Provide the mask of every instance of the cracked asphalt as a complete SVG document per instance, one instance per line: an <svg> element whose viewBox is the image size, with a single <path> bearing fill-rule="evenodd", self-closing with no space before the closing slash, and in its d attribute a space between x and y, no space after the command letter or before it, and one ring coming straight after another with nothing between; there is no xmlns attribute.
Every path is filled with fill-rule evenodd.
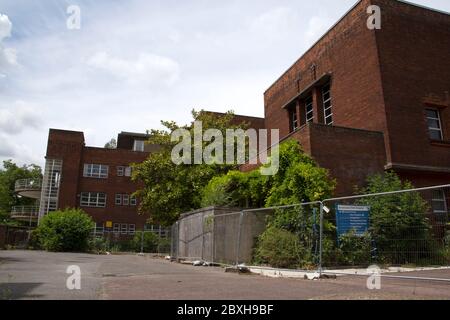
<svg viewBox="0 0 450 320"><path fill-rule="evenodd" d="M225 273L224 269L216 267L195 267L188 265L183 265L148 256L126 255L98 255L71 253L53 253L37 251L18 251L0 251L0 299L89 300L105 299L170 300L207 300L211 299L224 300L314 300L421 299L441 299L450 300L450 282L441 282L414 280L387 279L383 278L381 290L367 290L365 277L347 276L313 281L300 279L269 278L256 275ZM65 272L70 265L78 265L81 270L81 290L69 290L66 286L66 280L70 275ZM450 270L432 271L409 273L408 276L414 275L450 279Z"/></svg>

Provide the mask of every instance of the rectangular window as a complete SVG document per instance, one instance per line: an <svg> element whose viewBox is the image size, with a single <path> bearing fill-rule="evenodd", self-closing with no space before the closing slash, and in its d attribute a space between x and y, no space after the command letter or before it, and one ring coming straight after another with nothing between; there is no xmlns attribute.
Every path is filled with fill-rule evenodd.
<svg viewBox="0 0 450 320"><path fill-rule="evenodd" d="M128 229L127 231L127 229L128 225L126 224L121 224L121 234L127 234Z"/></svg>
<svg viewBox="0 0 450 320"><path fill-rule="evenodd" d="M117 176L124 176L125 172L125 167L123 166L118 166L117 169Z"/></svg>
<svg viewBox="0 0 450 320"><path fill-rule="evenodd" d="M123 205L125 206L129 205L129 199L130 199L129 195L125 194L122 196L123 201Z"/></svg>
<svg viewBox="0 0 450 320"><path fill-rule="evenodd" d="M333 123L332 102L331 97L330 84L326 84L322 89L323 106L324 110L324 123L327 125L332 125Z"/></svg>
<svg viewBox="0 0 450 320"><path fill-rule="evenodd" d="M314 118L313 104L313 100L312 95L305 100L305 108L306 122L312 122Z"/></svg>
<svg viewBox="0 0 450 320"><path fill-rule="evenodd" d="M135 224L129 224L128 230L129 234L133 235L135 232L136 228Z"/></svg>
<svg viewBox="0 0 450 320"><path fill-rule="evenodd" d="M105 193L91 192L83 192L81 193L80 202L80 206L85 207L105 207L106 205L106 195Z"/></svg>
<svg viewBox="0 0 450 320"><path fill-rule="evenodd" d="M132 206L136 206L137 204L137 200L135 196L130 196L130 205Z"/></svg>
<svg viewBox="0 0 450 320"><path fill-rule="evenodd" d="M447 205L444 191L442 190L435 190L434 192L433 190L432 203L432 207L433 213L438 214L446 214L447 212Z"/></svg>
<svg viewBox="0 0 450 320"><path fill-rule="evenodd" d="M113 228L113 232L115 233L119 233L120 231L120 224L118 223L114 223Z"/></svg>
<svg viewBox="0 0 450 320"><path fill-rule="evenodd" d="M132 168L130 167L125 167L125 176L127 177L131 177L132 173Z"/></svg>
<svg viewBox="0 0 450 320"><path fill-rule="evenodd" d="M122 195L120 194L116 194L115 197L115 204L118 205L122 205Z"/></svg>
<svg viewBox="0 0 450 320"><path fill-rule="evenodd" d="M84 164L83 176L85 177L98 178L103 178L103 179L108 177L108 173L109 167L108 165L92 164Z"/></svg>
<svg viewBox="0 0 450 320"><path fill-rule="evenodd" d="M134 142L133 151L137 151L142 152L144 151L144 141L142 140L135 140Z"/></svg>
<svg viewBox="0 0 450 320"><path fill-rule="evenodd" d="M289 110L290 116L289 114L291 123L290 125L291 127L291 133L299 128L298 116L297 112L297 108L294 106Z"/></svg>
<svg viewBox="0 0 450 320"><path fill-rule="evenodd" d="M429 131L430 138L433 140L443 140L442 126L441 123L440 114L438 110L432 109L427 109L426 111L427 123Z"/></svg>

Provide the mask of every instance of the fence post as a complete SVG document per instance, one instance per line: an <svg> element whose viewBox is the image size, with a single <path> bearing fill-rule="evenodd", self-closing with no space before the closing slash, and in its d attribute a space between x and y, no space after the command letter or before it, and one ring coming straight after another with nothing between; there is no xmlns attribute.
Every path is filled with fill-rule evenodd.
<svg viewBox="0 0 450 320"><path fill-rule="evenodd" d="M319 238L319 267L318 265L319 272L319 276L323 275L322 274L322 265L323 245L323 219L324 205L322 201L320 203L320 219Z"/></svg>
<svg viewBox="0 0 450 320"><path fill-rule="evenodd" d="M144 228L141 233L141 254L143 254L144 246L144 231L145 233Z"/></svg>
<svg viewBox="0 0 450 320"><path fill-rule="evenodd" d="M241 211L239 219L238 234L236 249L236 266L239 265L239 254L241 238L241 232L243 220L244 211Z"/></svg>

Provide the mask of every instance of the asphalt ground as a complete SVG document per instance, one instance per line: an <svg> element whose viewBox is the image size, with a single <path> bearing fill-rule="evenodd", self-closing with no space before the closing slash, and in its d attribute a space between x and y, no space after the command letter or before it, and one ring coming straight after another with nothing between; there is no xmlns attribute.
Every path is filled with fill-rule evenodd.
<svg viewBox="0 0 450 320"><path fill-rule="evenodd" d="M366 284L368 278L360 276L340 276L335 279L307 280L301 279L271 278L250 274L225 273L223 268L215 267L196 267L189 265L184 265L149 256L127 255L99 255L68 253L52 253L37 251L18 251L0 251L0 299L18 299L71 300L75 299L90 300L105 299L136 300L370 300L426 300L431 299L450 300L450 282L409 279L399 279L381 278L381 290L368 290ZM66 273L68 267L73 265L79 266L81 271L81 290L69 290L65 284L70 274ZM413 276L450 279L450 270L432 270L388 275Z"/></svg>

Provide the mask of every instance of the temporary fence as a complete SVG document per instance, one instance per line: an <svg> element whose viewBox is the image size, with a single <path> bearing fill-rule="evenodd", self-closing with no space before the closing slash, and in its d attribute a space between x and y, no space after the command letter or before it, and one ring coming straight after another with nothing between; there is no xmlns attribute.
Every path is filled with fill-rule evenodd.
<svg viewBox="0 0 450 320"><path fill-rule="evenodd" d="M184 216L172 226L171 256L178 259L201 260L220 264L237 265L241 264L303 270L325 270L347 268L365 268L376 263L381 267L397 266L410 267L450 267L450 234L449 221L450 185L430 187L343 197L302 204L245 210L231 209L224 213L222 208L207 208Z"/></svg>
<svg viewBox="0 0 450 320"><path fill-rule="evenodd" d="M158 254L170 254L171 248L171 233L170 229L159 227L150 226L144 230L122 232L102 227L95 227L91 234L90 241L90 245L92 249L100 251L119 252L155 253Z"/></svg>

